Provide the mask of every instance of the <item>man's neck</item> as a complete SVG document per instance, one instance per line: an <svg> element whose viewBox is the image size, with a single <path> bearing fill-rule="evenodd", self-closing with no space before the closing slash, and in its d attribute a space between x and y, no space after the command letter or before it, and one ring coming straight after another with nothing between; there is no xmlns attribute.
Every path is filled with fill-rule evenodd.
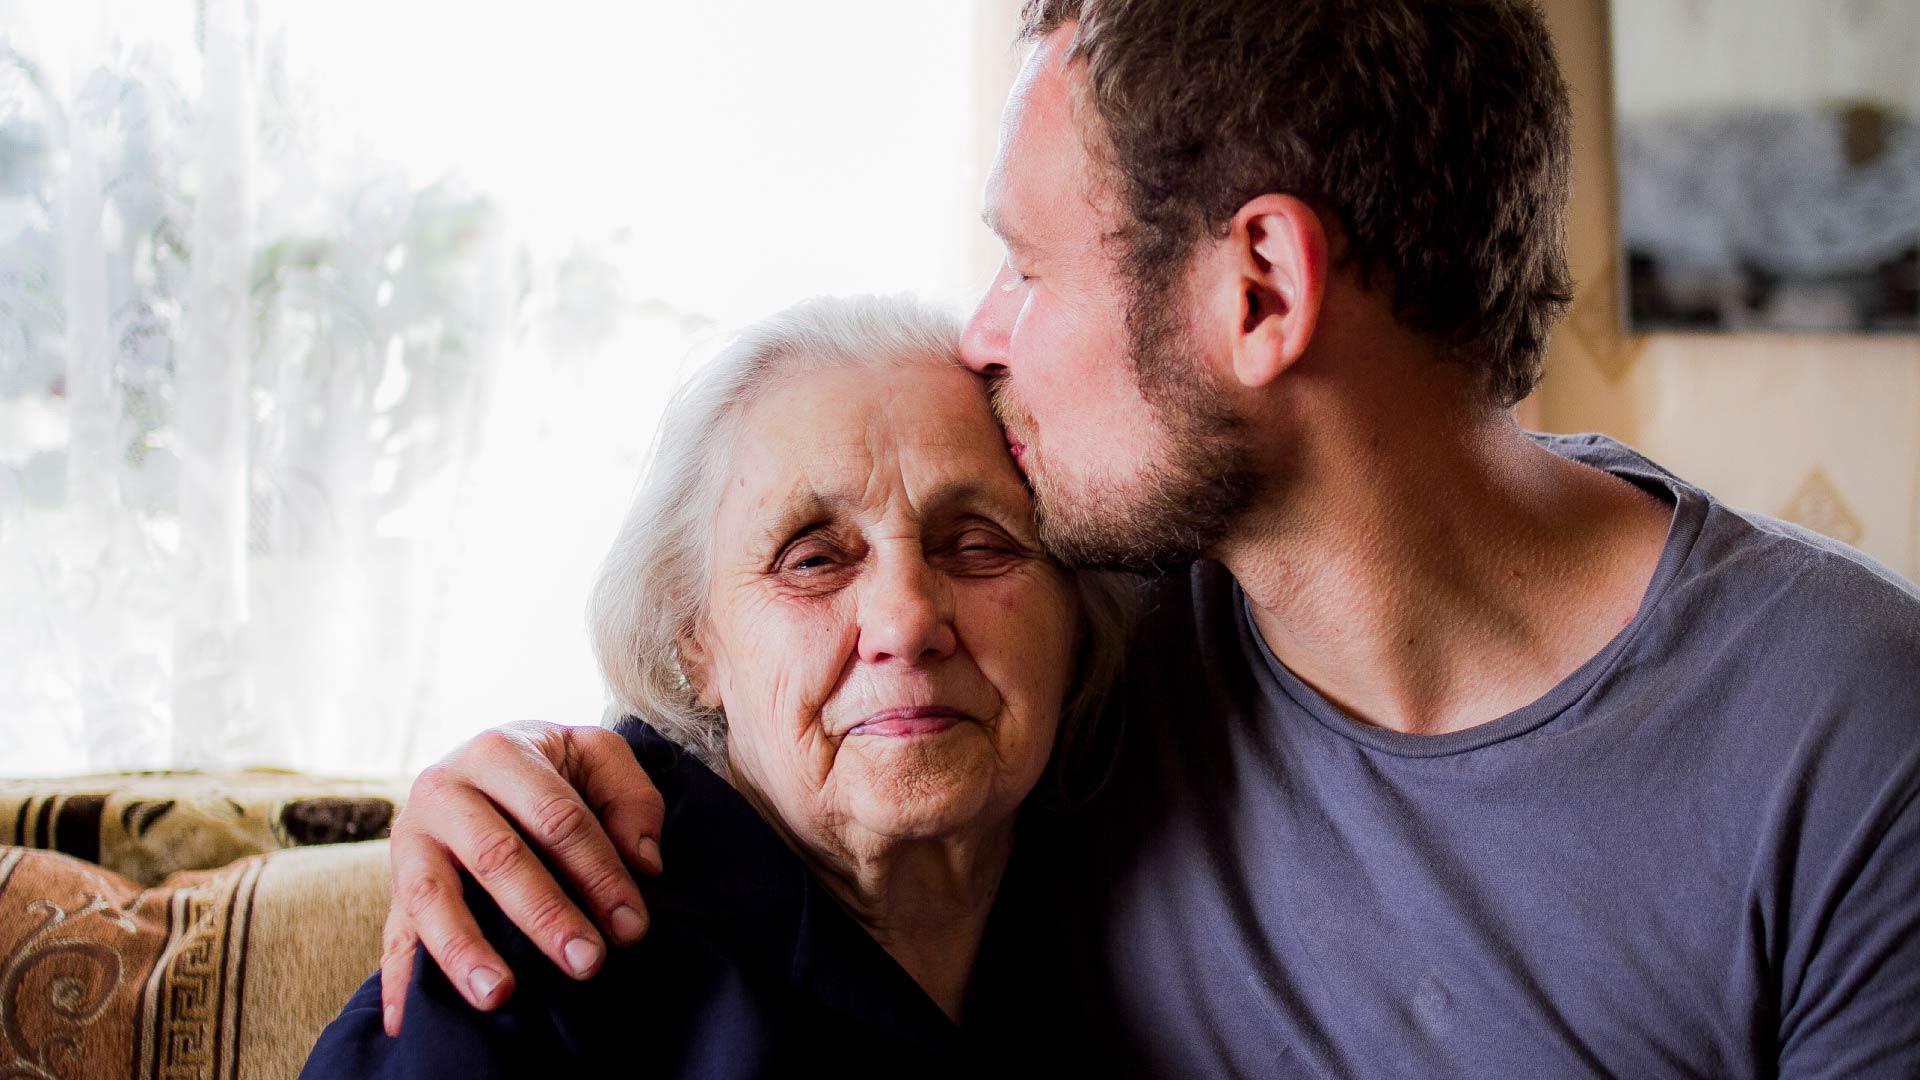
<svg viewBox="0 0 1920 1080"><path fill-rule="evenodd" d="M1334 429L1355 434L1301 452L1293 482L1217 553L1249 595L1256 625L1274 654L1297 676L1360 722L1404 733L1425 735L1464 730L1496 719L1540 698L1605 647L1634 618L1660 559L1672 509L1618 478L1558 457L1530 440L1502 414L1469 426L1384 425L1380 418Z"/></svg>

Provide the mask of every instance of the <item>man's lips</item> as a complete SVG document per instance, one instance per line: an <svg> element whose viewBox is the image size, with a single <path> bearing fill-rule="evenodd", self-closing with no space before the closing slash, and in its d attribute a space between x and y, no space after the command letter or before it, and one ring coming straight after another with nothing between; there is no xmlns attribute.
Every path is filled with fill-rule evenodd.
<svg viewBox="0 0 1920 1080"><path fill-rule="evenodd" d="M847 731L847 736L868 735L894 738L936 734L974 718L958 710L942 706L885 709L870 716Z"/></svg>
<svg viewBox="0 0 1920 1080"><path fill-rule="evenodd" d="M1009 452L1017 468L1025 476L1025 458L1028 448L1023 439L1017 436L1009 429L1003 429Z"/></svg>

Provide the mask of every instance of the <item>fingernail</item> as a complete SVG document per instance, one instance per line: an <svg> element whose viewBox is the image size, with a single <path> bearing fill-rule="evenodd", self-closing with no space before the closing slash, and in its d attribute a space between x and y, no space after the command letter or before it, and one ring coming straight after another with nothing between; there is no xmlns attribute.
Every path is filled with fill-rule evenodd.
<svg viewBox="0 0 1920 1080"><path fill-rule="evenodd" d="M398 1006L388 1005L383 1008L383 1026L386 1034L390 1037L396 1036L398 1032Z"/></svg>
<svg viewBox="0 0 1920 1080"><path fill-rule="evenodd" d="M620 944L630 944L638 940L645 934L647 926L645 918L631 906L622 905L613 910L610 919L615 938Z"/></svg>
<svg viewBox="0 0 1920 1080"><path fill-rule="evenodd" d="M638 844L638 850L642 863L653 872L658 873L663 866L659 845L652 837L643 837Z"/></svg>
<svg viewBox="0 0 1920 1080"><path fill-rule="evenodd" d="M488 1004L501 981L501 976L491 968L477 967L469 975L469 986L477 1003L483 1005Z"/></svg>
<svg viewBox="0 0 1920 1080"><path fill-rule="evenodd" d="M583 937L576 937L569 940L564 947L564 954L574 974L579 977L586 977L600 956L600 949Z"/></svg>

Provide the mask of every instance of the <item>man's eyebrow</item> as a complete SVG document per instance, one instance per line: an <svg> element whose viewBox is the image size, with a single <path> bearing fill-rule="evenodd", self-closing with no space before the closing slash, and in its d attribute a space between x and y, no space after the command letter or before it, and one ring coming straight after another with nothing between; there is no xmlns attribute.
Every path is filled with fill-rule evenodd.
<svg viewBox="0 0 1920 1080"><path fill-rule="evenodd" d="M1011 228L1005 219L995 213L992 208L984 208L981 212L981 218L986 227L991 231L1008 247L1028 250L1032 247L1015 229Z"/></svg>

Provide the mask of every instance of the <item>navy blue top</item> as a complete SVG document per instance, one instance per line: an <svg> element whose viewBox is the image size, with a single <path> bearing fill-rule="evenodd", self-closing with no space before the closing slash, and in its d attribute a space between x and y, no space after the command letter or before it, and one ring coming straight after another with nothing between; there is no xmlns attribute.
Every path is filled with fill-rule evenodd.
<svg viewBox="0 0 1920 1080"><path fill-rule="evenodd" d="M1011 867L995 906L961 1026L957 1026L834 899L741 796L705 766L641 723L629 721L622 731L666 801L662 846L671 853L662 877L640 883L653 921L648 937L634 947L612 950L599 975L583 983L566 977L470 882L466 894L483 928L520 980L512 1000L490 1014L471 1010L424 948L417 952L401 1036L389 1040L381 1028L380 976L370 977L321 1036L302 1074L303 1079L454 1076L465 1080L536 1075L766 1076L825 1066L842 1075L978 1073L1040 1066L1046 1046L1032 1044L1024 1030L1058 1007L1040 975L1062 970L1059 957L1030 966L1039 942L1011 899L1018 867Z"/></svg>

